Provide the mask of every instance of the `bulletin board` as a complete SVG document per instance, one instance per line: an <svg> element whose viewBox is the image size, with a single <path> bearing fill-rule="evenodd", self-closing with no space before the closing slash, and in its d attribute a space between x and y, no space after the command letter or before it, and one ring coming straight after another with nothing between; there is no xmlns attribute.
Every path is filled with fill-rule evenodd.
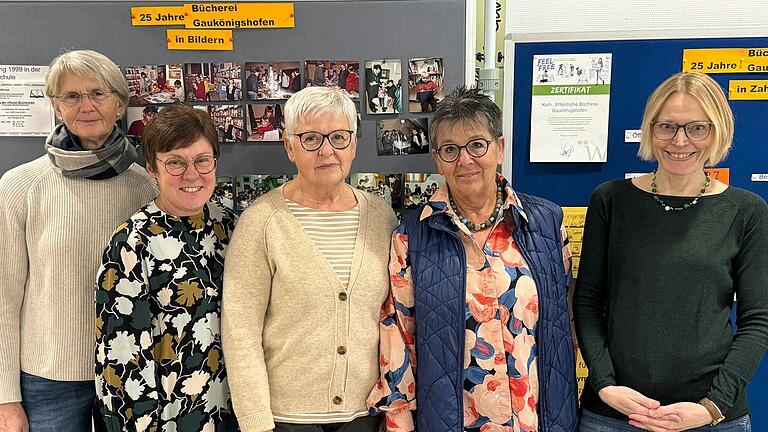
<svg viewBox="0 0 768 432"><path fill-rule="evenodd" d="M511 178L515 189L547 198L564 207L586 207L592 190L601 183L614 179L624 178L626 173L646 173L655 169L655 163L641 161L637 156L639 143L625 143L625 130L639 130L646 101L653 90L669 76L682 70L684 48L768 48L768 38L756 38L721 38L610 40L559 42L507 42L507 65L514 64L514 75L507 73L505 86L511 86L513 97L511 102L505 101L505 115L513 119L504 131L512 131L509 143L513 146L506 155L511 157ZM545 54L576 54L581 53L612 53L612 60L607 163L530 163L529 158L530 146L533 56ZM768 173L768 144L766 140L766 126L768 122L768 100L729 100L735 119L735 135L732 151L719 167L729 168L730 184L753 192L768 200L768 182L752 182L752 173ZM752 412L753 430L768 430L768 415L762 407L768 406L768 357L765 357L747 389ZM757 79L768 79L768 72L756 73L709 74L723 87L727 97L730 80Z"/></svg>
<svg viewBox="0 0 768 432"><path fill-rule="evenodd" d="M669 76L682 70L683 50L691 48L739 48L768 47L768 38L721 38L716 39L617 40L605 41L555 42L517 42L514 48L514 90L512 136L512 176L514 186L519 190L544 197L564 206L586 206L592 191L598 184L613 179L624 178L625 173L642 173L652 171L656 164L642 161L637 157L638 143L625 143L625 130L639 129L646 100L655 87ZM580 53L612 53L612 65L609 115L607 163L529 163L531 119L532 60L534 55L547 54L575 54ZM730 184L757 193L768 201L768 182L751 182L751 173L768 173L768 149L765 126L768 122L768 100L738 101L729 101L735 117L735 134L733 147L729 155L719 166L730 168ZM727 92L729 80L746 79L768 79L768 73L710 74Z"/></svg>
<svg viewBox="0 0 768 432"><path fill-rule="evenodd" d="M272 29L233 29L234 49L230 51L187 51L167 50L166 26L138 27L131 26L131 7L181 5L185 2L58 1L54 2L21 1L0 3L0 24L4 38L0 48L0 63L12 65L48 65L53 58L63 52L76 49L92 49L105 54L119 65L172 64L230 62L262 62L299 61L302 66L306 59L348 59L360 62L360 92L364 94L365 60L400 59L403 70L407 71L409 59L435 56L443 59L445 91L465 82L466 68L466 22L467 8L465 0L393 0L389 1L294 1L295 27ZM403 72L401 85L404 108L402 114L366 115L362 99L357 103L361 113L361 133L352 172L435 172L434 164L428 153L399 156L379 156L376 147L376 120L430 117L429 114L411 113L407 110L408 74ZM286 157L280 142L238 142L222 144L217 176L232 176L254 174L295 174L295 168ZM13 167L44 155L44 137L0 137L0 175Z"/></svg>

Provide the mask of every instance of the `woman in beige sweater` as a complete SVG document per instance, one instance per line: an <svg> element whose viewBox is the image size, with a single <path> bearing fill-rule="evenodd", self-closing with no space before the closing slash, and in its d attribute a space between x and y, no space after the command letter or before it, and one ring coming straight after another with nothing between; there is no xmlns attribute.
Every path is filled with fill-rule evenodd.
<svg viewBox="0 0 768 432"><path fill-rule="evenodd" d="M133 146L115 124L122 115L129 98L128 87L118 67L103 54L84 50L64 53L53 61L46 75L45 89L60 122L45 142L46 155L8 171L0 180L0 334L0 430L5 432L40 431L78 432L90 430L95 397L93 348L95 323L93 306L95 277L103 250L116 226L157 195L156 186L145 170L133 163L137 156Z"/></svg>
<svg viewBox="0 0 768 432"><path fill-rule="evenodd" d="M368 416L366 398L378 377L378 313L389 288L388 263L390 234L396 223L394 213L380 197L354 189L345 183L356 151L356 111L353 102L337 88L309 87L293 95L285 105L286 136L284 143L288 158L297 166L298 174L294 180L260 198L244 212L233 235L225 265L222 328L223 349L227 364L234 407L242 432L337 431L372 432L378 429L380 418Z"/></svg>

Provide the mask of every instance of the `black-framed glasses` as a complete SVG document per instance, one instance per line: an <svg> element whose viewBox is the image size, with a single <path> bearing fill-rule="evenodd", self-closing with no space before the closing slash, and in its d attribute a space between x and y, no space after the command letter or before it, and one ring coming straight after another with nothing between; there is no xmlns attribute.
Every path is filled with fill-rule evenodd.
<svg viewBox="0 0 768 432"><path fill-rule="evenodd" d="M98 104L103 102L116 92L97 89L85 93L69 92L63 95L55 96L53 98L69 106L74 106L80 104L82 101L83 97L88 97L92 103Z"/></svg>
<svg viewBox="0 0 768 432"><path fill-rule="evenodd" d="M353 131L340 129L342 130L335 130L327 134L323 134L315 131L308 131L291 135L298 137L303 148L307 151L318 151L326 139L334 149L341 150L346 149L351 143L351 139Z"/></svg>
<svg viewBox="0 0 768 432"><path fill-rule="evenodd" d="M682 128L687 138L692 141L698 141L705 140L709 135L713 126L713 123L702 121L693 121L682 125L672 122L661 121L652 123L652 132L655 137L660 140L670 140L674 138L680 129Z"/></svg>
<svg viewBox="0 0 768 432"><path fill-rule="evenodd" d="M163 160L156 158L155 159L163 163L168 174L175 176L180 176L185 173L190 164L187 160L179 157L173 157ZM213 171L216 166L216 157L209 155L202 155L204 156L199 156L192 161L192 163L196 171L200 174L207 174Z"/></svg>
<svg viewBox="0 0 768 432"><path fill-rule="evenodd" d="M459 158L461 150L465 149L469 155L475 158L483 157L488 151L491 142L496 141L480 138L476 138L461 146L454 144L445 144L437 148L435 151L441 159L447 163L451 163L455 161Z"/></svg>

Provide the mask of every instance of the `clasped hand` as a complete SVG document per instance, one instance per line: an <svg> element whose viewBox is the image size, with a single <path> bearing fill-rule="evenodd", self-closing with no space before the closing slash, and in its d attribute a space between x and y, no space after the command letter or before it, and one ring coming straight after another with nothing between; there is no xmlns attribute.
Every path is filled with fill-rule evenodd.
<svg viewBox="0 0 768 432"><path fill-rule="evenodd" d="M681 402L662 406L659 401L649 398L638 392L628 387L618 386L609 386L600 390L599 396L601 400L613 408L629 417L629 424L638 428L655 432L669 432L682 431L702 426L711 423L712 419L708 411L700 404L689 402Z"/></svg>

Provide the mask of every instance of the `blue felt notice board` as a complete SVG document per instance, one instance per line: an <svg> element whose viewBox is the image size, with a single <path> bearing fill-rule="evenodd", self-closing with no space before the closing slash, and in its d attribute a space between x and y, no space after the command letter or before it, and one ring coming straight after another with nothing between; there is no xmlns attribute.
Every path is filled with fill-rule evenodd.
<svg viewBox="0 0 768 432"><path fill-rule="evenodd" d="M646 100L655 87L669 76L682 70L683 50L687 48L735 48L768 47L768 38L746 38L742 39L698 39L516 43L515 48L515 63L512 172L513 185L521 191L545 197L563 206L586 206L591 192L599 183L622 177L628 172L650 172L655 165L636 158L638 143L624 143L624 130L639 129ZM613 53L612 64L607 163L529 163L532 69L533 54L571 54L576 53ZM730 168L730 184L750 190L768 200L768 182L751 182L751 173L768 173L768 101L730 101L736 122L734 144L730 154L719 166ZM745 74L710 74L727 91L729 79L768 79L768 73Z"/></svg>
<svg viewBox="0 0 768 432"><path fill-rule="evenodd" d="M636 155L638 143L624 143L624 130L639 129L646 100L655 87L669 76L682 70L683 50L687 48L735 48L768 47L768 38L720 38L716 39L679 39L558 42L521 42L515 44L513 121L512 182L517 190L547 198L563 206L586 206L592 191L598 184L612 179L623 178L626 172L650 172L656 164L639 160ZM575 54L580 53L612 53L612 64L607 163L529 163L530 142L531 99L533 56L544 54ZM735 116L735 137L733 147L728 157L718 166L730 168L730 184L757 193L768 201L768 182L751 182L751 173L768 173L768 101L729 101ZM753 431L768 431L768 357L764 359L748 387L748 394L753 416ZM727 92L729 79L768 79L768 73L710 74Z"/></svg>

